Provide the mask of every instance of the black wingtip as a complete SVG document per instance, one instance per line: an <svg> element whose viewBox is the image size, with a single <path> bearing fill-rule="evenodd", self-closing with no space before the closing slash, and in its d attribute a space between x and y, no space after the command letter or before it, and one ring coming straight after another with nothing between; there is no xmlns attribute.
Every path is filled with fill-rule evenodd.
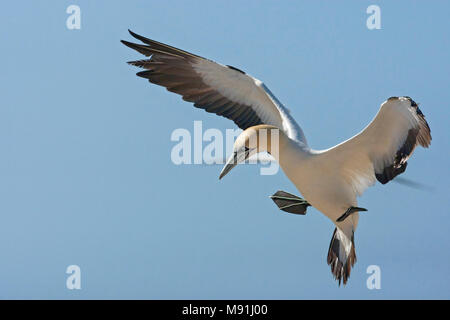
<svg viewBox="0 0 450 320"><path fill-rule="evenodd" d="M137 38L138 40L139 35L135 33L130 29L128 29L129 34L135 38Z"/></svg>
<svg viewBox="0 0 450 320"><path fill-rule="evenodd" d="M136 38L138 38L136 37L140 35L138 35L129 29L128 30L128 31L130 34L132 36Z"/></svg>
<svg viewBox="0 0 450 320"><path fill-rule="evenodd" d="M153 74L153 71L151 70L144 70L146 71L141 71L135 74L139 77L145 78L146 79L150 79L152 74Z"/></svg>
<svg viewBox="0 0 450 320"><path fill-rule="evenodd" d="M136 35L134 32L129 29L127 29L131 36L132 35L134 38L135 36L133 35ZM124 40L120 40L121 43L125 45L127 45L127 43L131 43Z"/></svg>
<svg viewBox="0 0 450 320"><path fill-rule="evenodd" d="M133 32L132 30L128 29L129 34L136 39L137 39L143 42L144 43L146 43L146 39L147 41L148 39ZM126 45L130 44L131 43L123 40L120 41Z"/></svg>
<svg viewBox="0 0 450 320"><path fill-rule="evenodd" d="M121 40L122 44L123 44L132 49L148 57L149 56L151 56L153 52L151 50L149 46L144 45L130 42L123 40Z"/></svg>
<svg viewBox="0 0 450 320"><path fill-rule="evenodd" d="M122 44L123 44L128 47L135 50L139 51L139 45L131 42L129 42L125 40L120 40Z"/></svg>
<svg viewBox="0 0 450 320"><path fill-rule="evenodd" d="M130 34L130 35L139 40L145 44L151 45L152 44L152 40L149 39L140 35L135 33L129 29L128 30Z"/></svg>
<svg viewBox="0 0 450 320"><path fill-rule="evenodd" d="M120 40L121 43L131 48L133 48L133 46L134 44L130 42L124 40Z"/></svg>
<svg viewBox="0 0 450 320"><path fill-rule="evenodd" d="M133 43L123 40L120 40L121 43L126 46L135 50L137 50L133 47Z"/></svg>

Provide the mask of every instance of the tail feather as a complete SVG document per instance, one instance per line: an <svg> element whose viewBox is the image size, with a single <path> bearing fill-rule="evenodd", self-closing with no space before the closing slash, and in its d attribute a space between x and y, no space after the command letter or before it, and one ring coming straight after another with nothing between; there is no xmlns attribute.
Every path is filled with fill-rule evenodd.
<svg viewBox="0 0 450 320"><path fill-rule="evenodd" d="M327 264L331 266L331 271L334 277L339 283L340 286L342 280L344 286L347 282L349 277L350 277L351 269L357 260L354 242L354 236L352 231L350 239L344 232L337 228L335 228L330 244L327 259Z"/></svg>

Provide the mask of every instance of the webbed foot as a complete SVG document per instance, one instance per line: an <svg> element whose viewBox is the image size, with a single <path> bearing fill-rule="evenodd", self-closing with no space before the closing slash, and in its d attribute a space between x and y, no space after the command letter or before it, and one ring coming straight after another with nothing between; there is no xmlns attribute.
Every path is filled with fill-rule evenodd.
<svg viewBox="0 0 450 320"><path fill-rule="evenodd" d="M367 209L358 207L355 207L351 206L353 207L348 208L346 212L335 221L340 222L341 222L345 220L348 217L355 212L359 212L368 211Z"/></svg>
<svg viewBox="0 0 450 320"><path fill-rule="evenodd" d="M284 191L278 191L270 197L273 200L280 210L290 213L295 214L305 215L307 208L310 204L305 200L299 197Z"/></svg>

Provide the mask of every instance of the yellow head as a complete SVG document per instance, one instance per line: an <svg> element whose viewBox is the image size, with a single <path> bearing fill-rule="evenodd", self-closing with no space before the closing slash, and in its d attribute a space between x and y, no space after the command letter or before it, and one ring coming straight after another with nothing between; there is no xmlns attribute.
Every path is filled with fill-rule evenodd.
<svg viewBox="0 0 450 320"><path fill-rule="evenodd" d="M274 126L263 124L248 128L239 135L234 144L233 153L228 160L221 172L219 178L220 179L228 173L233 168L238 164L243 162L253 155L263 152L267 152L271 154L275 153L278 154L280 137L283 134L281 130Z"/></svg>

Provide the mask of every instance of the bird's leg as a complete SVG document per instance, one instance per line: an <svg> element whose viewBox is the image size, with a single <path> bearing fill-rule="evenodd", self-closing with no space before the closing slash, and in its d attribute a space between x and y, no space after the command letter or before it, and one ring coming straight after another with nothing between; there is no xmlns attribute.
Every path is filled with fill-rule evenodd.
<svg viewBox="0 0 450 320"><path fill-rule="evenodd" d="M367 209L358 207L354 207L352 206L347 209L345 213L336 220L337 222L341 222L345 220L348 217L355 212L358 212L367 211Z"/></svg>
<svg viewBox="0 0 450 320"><path fill-rule="evenodd" d="M304 215L306 214L307 207L311 205L307 201L297 196L291 194L284 191L278 191L270 197L273 200L280 210L290 213Z"/></svg>

